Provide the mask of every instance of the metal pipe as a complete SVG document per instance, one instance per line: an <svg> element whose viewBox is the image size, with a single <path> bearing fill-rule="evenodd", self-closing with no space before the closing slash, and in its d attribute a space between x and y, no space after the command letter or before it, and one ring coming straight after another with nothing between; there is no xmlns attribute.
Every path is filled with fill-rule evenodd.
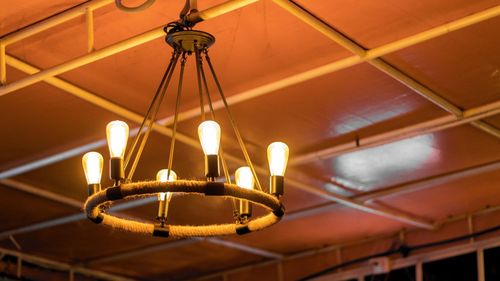
<svg viewBox="0 0 500 281"><path fill-rule="evenodd" d="M95 50L94 49L94 25L93 12L93 8L89 7L87 7L85 11L86 16L87 32L87 49L88 53L90 53Z"/></svg>
<svg viewBox="0 0 500 281"><path fill-rule="evenodd" d="M41 21L26 27L0 38L0 42L5 43L3 44L8 45L21 40L38 33L75 18L84 14L85 14L87 8L96 9L103 7L114 2L114 0L95 0L90 2L82 4L72 8Z"/></svg>
<svg viewBox="0 0 500 281"><path fill-rule="evenodd" d="M485 281L485 267L484 256L484 252L483 248L478 248L477 253L477 272L478 276L477 280L480 281Z"/></svg>
<svg viewBox="0 0 500 281"><path fill-rule="evenodd" d="M5 47L6 47L4 43L0 42L0 85L5 85L6 83L6 56Z"/></svg>
<svg viewBox="0 0 500 281"><path fill-rule="evenodd" d="M296 180L290 179L286 179L289 184L304 191L341 204L374 214L383 216L416 226L429 229L433 229L433 224L405 214L399 214L393 211L385 210L383 211L371 206L367 206L349 199L349 198L338 195L331 194L323 190ZM73 85L61 79L54 77L46 78L46 82L59 88L64 89L68 92L77 96L89 102L116 114L138 123L142 123L143 117L135 113L96 95ZM197 149L201 149L198 140L192 138L183 134L177 133L176 138L180 141ZM28 72L36 72L35 68L9 56L8 61L16 64L23 71ZM172 133L171 129L154 122L153 129L166 136L171 137ZM240 165L246 165L245 161L231 155L225 154L226 159L230 160ZM263 167L255 166L255 170L263 174L268 174L268 169Z"/></svg>
<svg viewBox="0 0 500 281"><path fill-rule="evenodd" d="M46 258L23 253L15 250L8 249L1 247L0 252L1 253L16 257L21 260L39 265L52 269L68 271L72 271L83 275L95 277L101 279L107 280L124 281L134 281L131 279L120 276L108 273L101 271L90 269L78 266L75 266Z"/></svg>

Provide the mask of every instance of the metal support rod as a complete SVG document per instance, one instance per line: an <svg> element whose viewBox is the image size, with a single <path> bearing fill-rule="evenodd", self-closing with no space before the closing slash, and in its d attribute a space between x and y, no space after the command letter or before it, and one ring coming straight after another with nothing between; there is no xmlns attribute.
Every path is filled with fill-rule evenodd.
<svg viewBox="0 0 500 281"><path fill-rule="evenodd" d="M0 85L5 85L7 80L6 79L6 45L0 41Z"/></svg>
<svg viewBox="0 0 500 281"><path fill-rule="evenodd" d="M470 215L468 215L467 218L468 231L470 235L471 234L474 233L474 229L472 216ZM471 237L470 240L471 243L475 242L474 241L474 237Z"/></svg>
<svg viewBox="0 0 500 281"><path fill-rule="evenodd" d="M244 141L239 130L235 120L229 108L229 104L228 104L221 85L218 79L214 68L209 57L208 52L205 51L205 57L209 67L210 71L215 82L226 112L230 121L232 127L244 156L246 163L252 171L253 176L255 180L255 185L259 191L263 191L263 190L253 164L250 157Z"/></svg>
<svg viewBox="0 0 500 281"><path fill-rule="evenodd" d="M423 271L422 262L417 262L416 266L415 264L416 270L416 281L421 281L425 280L423 278Z"/></svg>
<svg viewBox="0 0 500 281"><path fill-rule="evenodd" d="M200 54L197 61L199 64L198 68L202 82L202 91L204 91L206 95L208 107L211 115L212 120L216 120L214 106L213 108L212 100L210 96L210 92L208 86L205 73L203 67L203 62ZM219 156L221 160L224 175L227 183L232 184L232 183L226 160L224 154L223 148L221 146L219 149ZM239 216L239 209L237 206L237 199L231 199L232 206L233 210L233 216L237 219Z"/></svg>
<svg viewBox="0 0 500 281"><path fill-rule="evenodd" d="M173 53L172 59L163 77L157 92L151 104L150 109L152 108L151 115L145 116L141 124L141 128L142 128L146 122L146 131L143 135L142 139L129 171L126 179L131 180L141 156L146 143L155 123L156 117L159 111L162 102L167 90L169 84L177 63L180 56L179 52ZM141 129L140 129L135 141L134 142L134 147L141 134ZM172 134L172 138L176 137L175 136L175 130ZM133 152L133 146L129 156L131 156Z"/></svg>
<svg viewBox="0 0 500 281"><path fill-rule="evenodd" d="M186 54L187 53L183 52L181 61L181 65L178 84L175 106L175 108L173 130L171 138L169 153L168 160L168 166L169 174L172 169L174 153L176 137L177 129L178 121L177 123L182 92L184 72L186 63Z"/></svg>
<svg viewBox="0 0 500 281"><path fill-rule="evenodd" d="M16 276L16 277L20 279L22 276L22 258L18 256L17 259Z"/></svg>
<svg viewBox="0 0 500 281"><path fill-rule="evenodd" d="M87 49L88 53L90 53L95 50L94 45L94 27L93 10L91 7L87 7L85 11L86 16L87 32Z"/></svg>
<svg viewBox="0 0 500 281"><path fill-rule="evenodd" d="M485 271L484 254L484 250L483 248L479 248L477 251L477 265L478 281L485 281Z"/></svg>
<svg viewBox="0 0 500 281"><path fill-rule="evenodd" d="M166 79L170 80L169 76L171 72L173 72L172 68L179 58L175 56L180 54L176 53L176 52L172 54L172 55L166 70L160 81L160 83L158 87L151 103L148 108L148 109L135 137L129 150L126 154L125 163L125 168L127 168L130 161L137 145L140 139L143 134L144 128L147 124L149 125L148 121L150 121L152 113L154 106L157 102L158 97L161 95Z"/></svg>

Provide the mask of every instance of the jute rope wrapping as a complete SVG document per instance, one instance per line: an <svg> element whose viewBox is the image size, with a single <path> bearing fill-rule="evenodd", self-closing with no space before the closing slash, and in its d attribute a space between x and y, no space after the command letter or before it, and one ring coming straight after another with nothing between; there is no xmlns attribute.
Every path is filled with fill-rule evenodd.
<svg viewBox="0 0 500 281"><path fill-rule="evenodd" d="M189 180L178 180L173 182L168 182L148 181L124 184L118 187L112 187L97 193L89 197L84 206L85 211L90 219L111 227L125 231L146 234L153 234L156 228L155 224L136 221L117 217L107 214L102 211L112 205L114 201L121 200L132 200L142 197L154 195L160 192L172 192L178 194L194 194L208 196L213 196L230 197L240 199L245 199L262 206L272 212L268 214L249 221L246 225L232 223L194 226L180 225L168 225L166 228L170 237L177 237L181 238L190 237L218 236L234 234L242 234L260 230L268 227L278 222L283 214L284 210L279 200L273 196L263 192L255 190L248 190L232 184Z"/></svg>

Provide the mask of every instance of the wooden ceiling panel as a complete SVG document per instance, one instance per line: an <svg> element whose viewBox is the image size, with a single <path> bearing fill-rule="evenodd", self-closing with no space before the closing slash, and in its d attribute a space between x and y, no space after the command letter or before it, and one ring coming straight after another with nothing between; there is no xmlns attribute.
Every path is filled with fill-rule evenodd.
<svg viewBox="0 0 500 281"><path fill-rule="evenodd" d="M263 1L241 9L236 13L230 13L201 24L198 28L213 33L218 40L211 50L211 56L226 94L230 95L244 91L332 61L347 56L348 52L302 23L272 3ZM144 112L152 97L170 56L171 48L164 43L162 38L145 44L63 74L62 77L73 83L105 97L135 111ZM77 19L45 32L45 37L41 34L7 48L7 52L39 67L46 68L85 53L86 44L85 23L82 19ZM146 13L124 17L123 13L111 8L105 8L96 17L96 42L103 42L98 39L103 37L106 44L97 43L97 49L166 23L167 19L174 20L179 9L173 3L168 6L150 10ZM183 108L190 109L197 105L194 68L190 65L186 74L186 95L182 102ZM162 115L173 113L173 106L166 106L162 111ZM176 77L174 76L172 89L176 86ZM283 32L283 27L287 28L290 32ZM256 65L255 61L263 62Z"/></svg>
<svg viewBox="0 0 500 281"><path fill-rule="evenodd" d="M81 211L76 208L60 204L50 200L44 199L34 195L19 191L4 185L0 185L0 221L2 222L0 225L0 232L5 231L56 218L77 213ZM22 204L11 204L11 202L22 202Z"/></svg>
<svg viewBox="0 0 500 281"><path fill-rule="evenodd" d="M340 156L303 166L303 170L310 175L331 175L332 179L354 189L366 191L446 173L491 162L500 159L500 143L496 138L469 125L465 125L443 131L411 138L393 143L346 154Z"/></svg>
<svg viewBox="0 0 500 281"><path fill-rule="evenodd" d="M146 236L125 232L117 231L110 228L95 224L85 219L80 221L70 223L18 235L16 237L24 252L70 263L79 262L86 262L92 259L110 255L153 245L162 241L167 242L166 240L156 239Z"/></svg>
<svg viewBox="0 0 500 281"><path fill-rule="evenodd" d="M234 236L228 237L229 240L272 251L290 254L301 251L349 241L371 237L394 231L404 226L400 223L377 216L358 211L353 209L339 206L331 211L309 216L298 220L284 221L270 228L243 236Z"/></svg>
<svg viewBox="0 0 500 281"><path fill-rule="evenodd" d="M364 1L354 2L347 0L323 1L309 1L299 0L298 2L306 8L365 47L372 48L412 35L469 15L478 12L482 11L500 4L499 0L482 0L478 1L456 0L445 0L439 1L425 0L420 2L391 0L372 2L367 3Z"/></svg>
<svg viewBox="0 0 500 281"><path fill-rule="evenodd" d="M124 274L140 278L155 280L163 280L167 279L180 280L188 279L193 277L239 266L254 262L262 261L261 257L256 256L205 242L202 242L167 250L156 252L97 266L94 268L120 274Z"/></svg>
<svg viewBox="0 0 500 281"><path fill-rule="evenodd" d="M414 192L406 193L401 196L394 196L377 200L377 201L389 206L436 220L473 212L484 208L500 206L500 169L490 172L477 175L435 186Z"/></svg>
<svg viewBox="0 0 500 281"><path fill-rule="evenodd" d="M291 148L290 157L306 152L333 144L337 142L354 141L356 136L361 137L383 132L442 116L446 113L404 86L367 64L357 66L311 80L273 93L266 96L254 99L232 106L231 109L247 142L256 148L256 152L260 155L265 155L264 150L269 143L278 140L286 142ZM182 122L182 126L196 128L198 120L194 119ZM231 131L230 125L225 119L221 119L221 127L224 132ZM218 110L216 116L225 116L225 112Z"/></svg>
<svg viewBox="0 0 500 281"><path fill-rule="evenodd" d="M0 12L0 18L2 19L2 23L0 26L0 35L4 35L29 25L60 12L86 1L74 0L69 1L61 0L50 1L50 2L34 0L23 1L10 6L10 1L4 0L0 1L0 5L7 8L2 9Z"/></svg>
<svg viewBox="0 0 500 281"><path fill-rule="evenodd" d="M397 52L385 57L389 62L413 77L451 102L464 109L468 109L500 100L500 57L496 48L500 43L500 39L497 35L500 31L500 18L495 18L458 31L453 32L430 41L419 44Z"/></svg>
<svg viewBox="0 0 500 281"><path fill-rule="evenodd" d="M38 83L28 87L1 97L0 110L5 118L0 118L0 126L4 132L8 133L2 139L2 144L0 148L0 169L5 170L14 166L18 165L80 145L86 144L96 138L104 136L104 131L96 128L105 128L106 123L118 117L76 98L65 92L44 83ZM9 73L16 76L24 76L18 72L9 68Z"/></svg>

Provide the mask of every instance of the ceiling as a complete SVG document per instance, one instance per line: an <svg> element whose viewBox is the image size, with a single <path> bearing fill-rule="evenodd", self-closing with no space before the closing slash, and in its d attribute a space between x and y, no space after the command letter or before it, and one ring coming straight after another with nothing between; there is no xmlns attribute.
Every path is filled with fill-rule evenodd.
<svg viewBox="0 0 500 281"><path fill-rule="evenodd" d="M195 28L212 33L217 40L210 53L233 113L256 165L266 168L265 147L274 140L286 141L291 150L284 203L288 214L282 222L261 232L206 240L164 240L121 232L95 225L79 216L87 191L80 158L85 151L95 150L107 156L104 143L106 123L116 119L125 120L133 129L138 125L131 115L145 113L171 54L171 48L158 38L57 73L56 79L35 82L11 91L9 87L29 80L28 65L44 71L88 56L87 24L83 13L65 22L7 45L6 86L0 88L0 129L3 133L0 148L0 247L138 280L182 280L208 276L221 281L216 273L254 264L261 265L232 275L223 280L251 280L251 276L262 276L262 280L295 280L338 262L336 252L315 253L299 267L293 259L285 265L283 275L277 276L273 259L323 247L390 235L405 229L434 235L441 230L428 230L437 222L500 204L500 36L499 0L394 1L272 1L262 0L199 23ZM146 11L132 14L124 13L110 3L94 11L94 49L98 51L176 20L185 1L158 1ZM31 0L18 3L2 0L0 12L0 41L24 28L78 5L77 11L94 1ZM170 217L171 223L186 224L218 223L231 220L231 206L226 200L181 197L172 199ZM149 179L166 166L170 139L163 131L153 131L134 178ZM194 178L203 174L203 155L201 150L181 141L177 143L173 168L181 178ZM197 107L195 74L191 58L188 63L181 113ZM222 146L227 153L242 158L225 113L219 108L216 113L222 128ZM194 140L200 117L181 115L179 132ZM120 214L153 220L156 203L126 209ZM169 93L159 113L159 119L172 120L174 95ZM50 273L52 280L64 279L66 275L28 269L25 274L38 281ZM198 9L203 10L225 2L218 0L199 0ZM308 23L277 4L298 8L298 14L309 18ZM436 28L468 17L474 19L472 23ZM473 15L492 11L479 20ZM267 174L261 173L261 182L267 183ZM307 23L321 27L326 36ZM238 163L230 163L230 169L234 171ZM141 3L130 0L126 4Z"/></svg>

